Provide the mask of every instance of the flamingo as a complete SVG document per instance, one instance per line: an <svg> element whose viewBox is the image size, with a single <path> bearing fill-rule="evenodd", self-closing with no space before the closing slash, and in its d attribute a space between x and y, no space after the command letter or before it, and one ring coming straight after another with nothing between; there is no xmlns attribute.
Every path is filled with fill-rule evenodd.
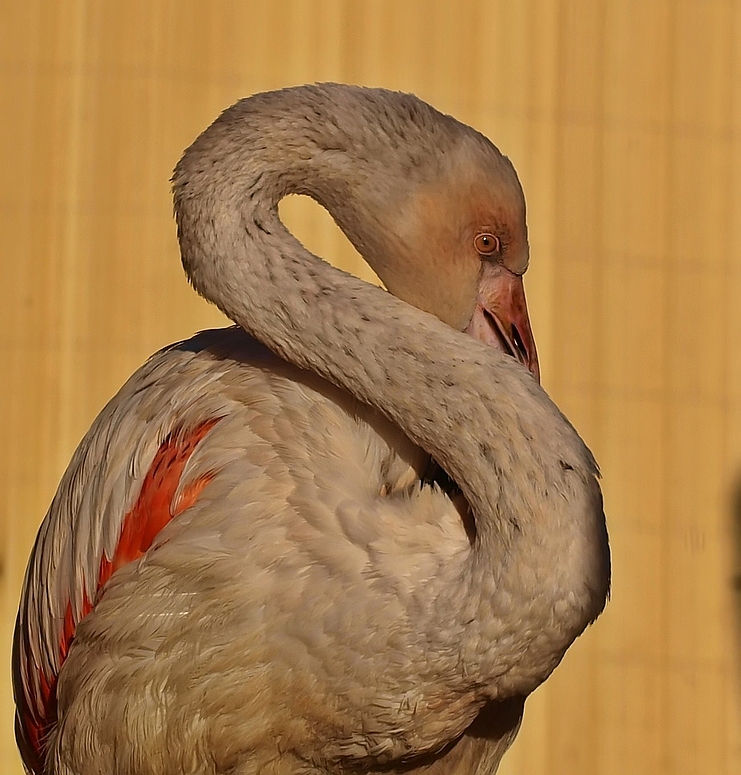
<svg viewBox="0 0 741 775"><path fill-rule="evenodd" d="M15 635L13 663L17 738L27 772L77 775L427 773L493 773L518 730L526 697L551 674L570 645L602 611L609 591L609 549L596 463L581 438L539 385L538 363L522 286L529 255L524 198L513 166L487 138L415 97L385 90L324 83L259 94L231 106L188 148L173 174L175 211L183 265L193 287L237 324L166 347L144 364L104 408L76 450L38 533L24 581ZM288 194L307 194L324 206L388 289L368 285L313 256L281 223L276 206Z"/></svg>

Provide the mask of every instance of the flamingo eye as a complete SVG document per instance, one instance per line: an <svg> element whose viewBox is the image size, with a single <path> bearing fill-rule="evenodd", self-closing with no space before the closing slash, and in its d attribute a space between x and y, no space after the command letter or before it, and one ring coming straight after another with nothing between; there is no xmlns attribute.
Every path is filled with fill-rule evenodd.
<svg viewBox="0 0 741 775"><path fill-rule="evenodd" d="M491 233L479 233L474 240L474 247L481 256L485 256L487 257L499 252L501 245L499 238Z"/></svg>

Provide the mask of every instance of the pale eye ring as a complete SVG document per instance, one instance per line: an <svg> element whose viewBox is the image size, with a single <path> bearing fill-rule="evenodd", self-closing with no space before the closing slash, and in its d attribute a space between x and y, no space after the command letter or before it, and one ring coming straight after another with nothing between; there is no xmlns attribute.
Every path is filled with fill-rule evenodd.
<svg viewBox="0 0 741 775"><path fill-rule="evenodd" d="M474 246L479 255L488 257L500 251L501 244L499 238L492 233L484 232L477 235L474 240Z"/></svg>

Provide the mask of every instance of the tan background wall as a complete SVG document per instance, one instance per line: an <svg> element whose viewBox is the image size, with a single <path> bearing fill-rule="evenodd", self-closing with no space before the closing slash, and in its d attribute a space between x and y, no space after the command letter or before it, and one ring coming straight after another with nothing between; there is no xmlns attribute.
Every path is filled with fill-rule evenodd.
<svg viewBox="0 0 741 775"><path fill-rule="evenodd" d="M8 676L11 631L21 577L33 537L72 450L103 403L154 349L222 320L187 288L179 267L167 181L180 152L228 103L253 92L306 81L338 80L410 90L487 133L515 162L528 195L533 259L527 290L547 388L581 431L602 463L615 566L614 594L608 612L573 649L552 679L530 701L522 734L503 766L504 775L740 774L739 594L732 585L741 564L741 229L741 3L731 0L475 0L464 2L330 0L313 2L5 0L0 6L0 569L0 770L18 774ZM292 223L311 246L350 265L354 260L328 220L291 204Z"/></svg>

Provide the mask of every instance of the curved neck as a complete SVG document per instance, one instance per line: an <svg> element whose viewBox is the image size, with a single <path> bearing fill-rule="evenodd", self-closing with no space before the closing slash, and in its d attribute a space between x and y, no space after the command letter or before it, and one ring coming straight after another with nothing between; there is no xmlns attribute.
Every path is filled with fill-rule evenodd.
<svg viewBox="0 0 741 775"><path fill-rule="evenodd" d="M326 207L383 280L384 265L375 260L384 247L380 239L384 196L399 196L383 189L389 172L376 137L347 139L334 124L311 117L252 109L253 98L229 109L186 152L173 177L178 228L184 266L195 288L234 321L285 360L316 373L385 414L415 442L432 455L459 484L474 513L477 537L466 583L478 602L495 588L505 596L534 578L557 600L573 599L579 586L578 617L554 648L557 661L571 640L601 610L606 589L595 591L602 568L585 571L584 563L564 554L588 551L602 542L595 463L576 433L531 376L513 360L381 290L336 269L307 251L279 222L278 201L289 193L309 194ZM552 585L538 564L561 557L566 569ZM520 626L528 638L538 624L523 619ZM527 545L529 567L515 562ZM514 655L521 654L522 642L513 639Z"/></svg>
<svg viewBox="0 0 741 775"><path fill-rule="evenodd" d="M374 232L384 229L374 212L381 206L370 192L378 192L388 167L367 161L374 156L354 146L359 161L347 166L339 151L325 151L310 120L262 128L260 115L239 116L240 103L225 114L187 150L173 177L179 237L185 269L195 288L233 320L284 359L319 374L385 414L439 462L460 485L481 523L502 496L502 483L491 471L505 471L530 456L526 430L517 418L536 405L554 417L558 413L528 373L511 359L383 291L339 270L307 251L286 229L278 217L278 201L288 194L308 194L326 207L384 281L384 268L373 258L382 251Z"/></svg>

